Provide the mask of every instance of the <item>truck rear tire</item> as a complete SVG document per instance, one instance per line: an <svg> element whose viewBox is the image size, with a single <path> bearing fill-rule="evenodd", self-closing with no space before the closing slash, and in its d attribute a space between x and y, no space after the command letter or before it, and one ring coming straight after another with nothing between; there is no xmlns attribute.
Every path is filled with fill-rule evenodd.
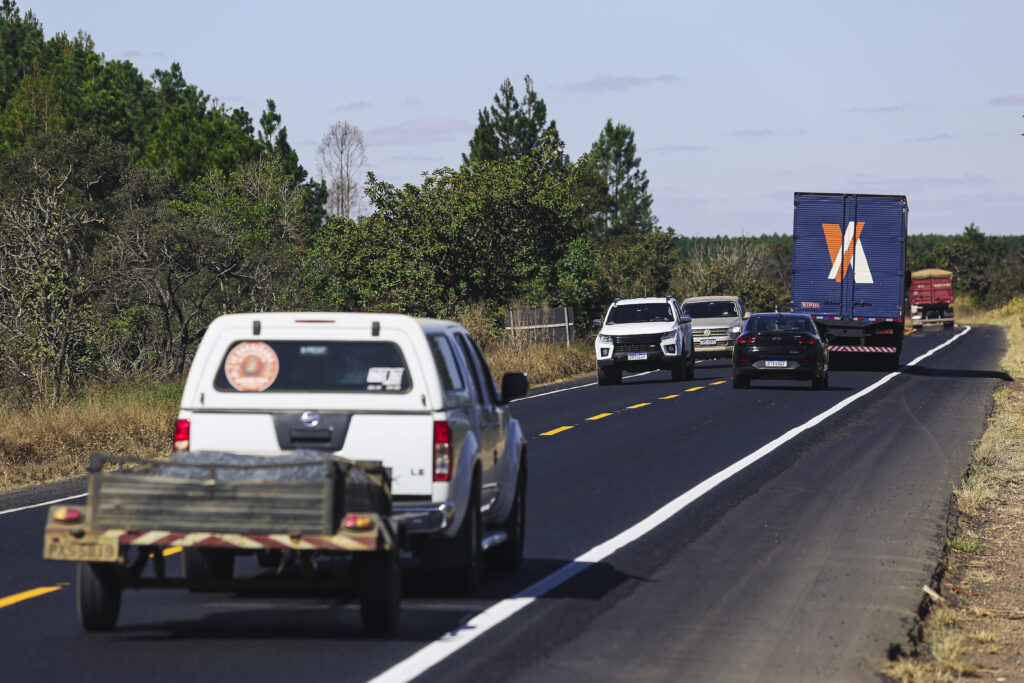
<svg viewBox="0 0 1024 683"><path fill-rule="evenodd" d="M79 562L76 575L76 593L77 611L81 625L87 631L108 631L114 629L118 619L121 600L121 586L113 567L105 563L97 563Z"/></svg>
<svg viewBox="0 0 1024 683"><path fill-rule="evenodd" d="M401 569L397 550L357 554L354 560L358 577L361 619L363 626L367 633L375 635L385 635L393 633L397 627L400 611L401 589Z"/></svg>
<svg viewBox="0 0 1024 683"><path fill-rule="evenodd" d="M233 573L235 555L234 551L229 550L187 547L183 549L182 558L183 574L186 579L228 579L232 577Z"/></svg>
<svg viewBox="0 0 1024 683"><path fill-rule="evenodd" d="M512 571L517 569L522 562L525 537L527 476L527 464L525 453L521 459L512 508L507 519L502 526L507 535L506 541L487 552L483 557L488 568L504 571Z"/></svg>

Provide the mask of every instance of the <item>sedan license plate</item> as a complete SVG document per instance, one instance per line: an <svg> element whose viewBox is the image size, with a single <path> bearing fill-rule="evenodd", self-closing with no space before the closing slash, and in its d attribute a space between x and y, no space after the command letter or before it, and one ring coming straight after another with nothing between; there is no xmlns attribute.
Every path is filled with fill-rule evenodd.
<svg viewBox="0 0 1024 683"><path fill-rule="evenodd" d="M627 353L627 360L631 361L640 360L647 360L647 353Z"/></svg>
<svg viewBox="0 0 1024 683"><path fill-rule="evenodd" d="M787 361L783 360L766 360L763 365L767 368L783 368L787 367Z"/></svg>
<svg viewBox="0 0 1024 683"><path fill-rule="evenodd" d="M714 345L718 342L714 339L700 339L699 341L699 345L705 346L706 345Z"/></svg>
<svg viewBox="0 0 1024 683"><path fill-rule="evenodd" d="M44 547L44 559L79 561L110 562L117 561L119 554L119 545L116 538L103 538L87 541L76 541L63 537L47 538Z"/></svg>

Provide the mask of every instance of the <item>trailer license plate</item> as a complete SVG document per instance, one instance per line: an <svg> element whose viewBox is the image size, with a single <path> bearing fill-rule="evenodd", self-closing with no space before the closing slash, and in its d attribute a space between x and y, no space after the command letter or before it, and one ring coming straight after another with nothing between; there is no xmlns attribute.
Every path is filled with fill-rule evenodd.
<svg viewBox="0 0 1024 683"><path fill-rule="evenodd" d="M763 365L767 368L783 368L787 367L787 361L783 360L766 360Z"/></svg>
<svg viewBox="0 0 1024 683"><path fill-rule="evenodd" d="M638 360L647 360L647 353L627 353L627 360L631 361Z"/></svg>
<svg viewBox="0 0 1024 683"><path fill-rule="evenodd" d="M79 561L112 562L118 560L119 550L117 539L111 538L104 538L81 542L72 540L65 537L55 537L46 539L44 551L44 559Z"/></svg>

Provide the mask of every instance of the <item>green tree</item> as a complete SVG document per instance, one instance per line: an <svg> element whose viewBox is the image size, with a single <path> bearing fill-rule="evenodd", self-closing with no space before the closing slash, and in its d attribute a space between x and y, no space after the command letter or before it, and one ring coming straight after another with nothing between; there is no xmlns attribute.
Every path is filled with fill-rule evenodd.
<svg viewBox="0 0 1024 683"><path fill-rule="evenodd" d="M591 149L590 158L607 183L610 204L603 217L603 236L627 235L650 232L657 229L657 219L651 212L653 199L648 190L649 183L646 172L640 165L641 160L637 153L633 130L624 124L615 124L609 119Z"/></svg>
<svg viewBox="0 0 1024 683"><path fill-rule="evenodd" d="M532 78L528 74L525 78L525 93L521 100L517 98L510 79L505 79L489 108L478 110L478 124L469 143L470 151L468 155L463 154L463 163L500 161L507 158L524 159L546 138L549 145L561 149L561 143L554 120L548 125L546 105L534 90ZM554 162L564 165L562 158L558 157Z"/></svg>

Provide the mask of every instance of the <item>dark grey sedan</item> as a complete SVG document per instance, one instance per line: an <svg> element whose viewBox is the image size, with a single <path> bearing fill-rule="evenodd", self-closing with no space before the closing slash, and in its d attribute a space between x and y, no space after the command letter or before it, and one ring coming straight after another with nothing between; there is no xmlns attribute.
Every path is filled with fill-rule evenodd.
<svg viewBox="0 0 1024 683"><path fill-rule="evenodd" d="M733 387L738 388L749 387L751 379L777 379L810 380L814 389L828 388L828 352L812 318L806 314L788 313L761 313L751 315L747 320L736 342L732 358L733 374Z"/></svg>

